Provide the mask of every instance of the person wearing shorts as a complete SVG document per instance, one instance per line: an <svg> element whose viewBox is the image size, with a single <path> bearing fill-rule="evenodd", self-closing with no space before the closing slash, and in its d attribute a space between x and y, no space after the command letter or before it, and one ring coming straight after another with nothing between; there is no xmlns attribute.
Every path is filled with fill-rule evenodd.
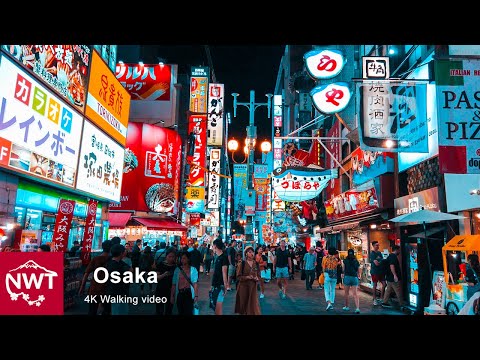
<svg viewBox="0 0 480 360"><path fill-rule="evenodd" d="M280 240L280 247L276 249L275 254L273 265L273 270L277 279L277 284L279 288L279 295L282 299L286 299L287 283L288 283L289 275L292 271L292 263L291 258L287 249L286 250L286 245L285 240Z"/></svg>
<svg viewBox="0 0 480 360"><path fill-rule="evenodd" d="M373 305L381 305L381 299L383 299L386 285L385 275L381 266L381 262L383 261L383 257L381 252L379 250L380 245L378 241L373 241L372 246L373 250L370 253L369 259L370 261L371 267L370 271L372 279L373 287ZM381 297L377 301L376 294L377 284L379 281L381 284Z"/></svg>
<svg viewBox="0 0 480 360"><path fill-rule="evenodd" d="M351 288L354 300L356 307L355 313L360 313L359 304L359 298L358 289L359 279L361 276L360 265L356 257L353 249L348 249L347 257L343 260L342 265L342 272L343 282L345 290L345 305L343 308L344 311L349 311L349 294Z"/></svg>
<svg viewBox="0 0 480 360"><path fill-rule="evenodd" d="M213 249L216 255L214 266L214 273L212 279L211 287L213 300L213 303L215 307L215 315L223 315L223 303L224 297L226 293L228 277L228 261L227 256L224 252L224 244L221 239L216 239L213 243Z"/></svg>

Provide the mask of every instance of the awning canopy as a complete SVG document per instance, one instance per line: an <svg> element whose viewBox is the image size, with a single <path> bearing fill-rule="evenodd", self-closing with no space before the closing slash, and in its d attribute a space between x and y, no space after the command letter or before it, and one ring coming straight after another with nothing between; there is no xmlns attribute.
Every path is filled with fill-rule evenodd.
<svg viewBox="0 0 480 360"><path fill-rule="evenodd" d="M452 238L447 244L442 247L443 251L451 250L452 251L465 251L469 252L474 251L480 251L480 235L457 235Z"/></svg>
<svg viewBox="0 0 480 360"><path fill-rule="evenodd" d="M430 236L437 233L445 230L445 227L434 227L436 228L428 229L426 232L424 231L418 233L413 235L410 235L409 238L420 238L425 239L425 238L429 239L433 239L438 240L435 238L430 238Z"/></svg>
<svg viewBox="0 0 480 360"><path fill-rule="evenodd" d="M132 213L118 212L109 212L109 219L108 217L109 223L109 228L125 228L125 227L127 223L130 219L132 215Z"/></svg>
<svg viewBox="0 0 480 360"><path fill-rule="evenodd" d="M135 217L134 219L142 225L147 227L147 229L165 230L176 231L187 231L187 227L172 220L166 219L147 218L143 217Z"/></svg>

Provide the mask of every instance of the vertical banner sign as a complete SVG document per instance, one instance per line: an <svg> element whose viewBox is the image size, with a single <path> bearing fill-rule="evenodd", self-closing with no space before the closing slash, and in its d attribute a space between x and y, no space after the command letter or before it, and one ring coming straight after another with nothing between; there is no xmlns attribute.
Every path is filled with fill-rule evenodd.
<svg viewBox="0 0 480 360"><path fill-rule="evenodd" d="M92 121L111 137L124 146L126 142L127 129L129 117L130 103L131 96L120 83L104 61L96 51L93 51L88 90L87 104L85 114Z"/></svg>
<svg viewBox="0 0 480 360"><path fill-rule="evenodd" d="M189 135L192 131L195 135L195 145L193 157L190 157L191 169L189 176L189 182L190 186L205 186L205 171L203 168L205 167L207 130L207 115L191 115L189 118L189 126L188 131Z"/></svg>
<svg viewBox="0 0 480 360"><path fill-rule="evenodd" d="M234 164L233 172L234 176L233 190L234 196L234 218L236 221L246 219L245 211L247 192L247 164Z"/></svg>
<svg viewBox="0 0 480 360"><path fill-rule="evenodd" d="M210 154L210 158L208 178L208 194L207 209L218 209L220 204L220 178L217 173L220 173L221 163L221 149L211 149Z"/></svg>
<svg viewBox="0 0 480 360"><path fill-rule="evenodd" d="M224 84L209 84L208 111L207 145L222 146L223 138L223 124L224 102Z"/></svg>
<svg viewBox="0 0 480 360"><path fill-rule="evenodd" d="M327 148L334 157L334 158L327 153L326 156L326 169L332 169L338 167L337 163L334 159L339 161L341 156L341 152L340 139L335 141L330 141L325 144ZM339 178L330 180L330 184L326 188L326 198L329 199L336 195L340 193L340 176ZM336 138L340 137L340 123L337 119L327 134L327 137L332 138Z"/></svg>
<svg viewBox="0 0 480 360"><path fill-rule="evenodd" d="M435 76L437 91L437 104L439 159L441 173L474 174L480 174L480 112L479 107L480 101L480 60L476 59L435 60Z"/></svg>
<svg viewBox="0 0 480 360"><path fill-rule="evenodd" d="M89 200L87 209L87 213L83 238L81 254L82 265L88 265L90 258L92 247L92 243L95 232L96 217L97 207L98 202L95 200Z"/></svg>
<svg viewBox="0 0 480 360"><path fill-rule="evenodd" d="M53 247L52 251L57 252L63 252L67 251L68 241L75 205L75 201L72 200L60 199L57 213L53 237Z"/></svg>
<svg viewBox="0 0 480 360"><path fill-rule="evenodd" d="M274 140L273 138L274 148L273 146L274 154L274 164L273 169L275 169L282 166L282 139L277 138L283 135L281 129L283 124L282 113L282 95L274 95L274 105L273 109L274 115L274 127L273 132Z"/></svg>
<svg viewBox="0 0 480 360"><path fill-rule="evenodd" d="M209 73L209 67L191 67L190 92L190 104L189 108L190 112L199 113L203 114L207 113L207 97Z"/></svg>

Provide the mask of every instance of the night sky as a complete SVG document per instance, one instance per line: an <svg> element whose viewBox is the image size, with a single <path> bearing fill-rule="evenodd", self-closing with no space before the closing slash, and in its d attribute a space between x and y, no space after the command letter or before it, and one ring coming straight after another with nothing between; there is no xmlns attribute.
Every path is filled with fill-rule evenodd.
<svg viewBox="0 0 480 360"><path fill-rule="evenodd" d="M209 45L216 81L225 85L225 110L232 113L229 138L233 137L244 139L246 135L246 129L249 119L249 110L243 106L237 107L237 117L233 119L233 98L230 94L235 92L240 94L238 98L238 102L249 102L250 90L255 90L255 102L266 102L265 94L274 92L275 85L281 58L285 49L285 45L241 45L229 46ZM209 66L204 45L197 45L161 46L153 45L150 52L151 57L155 55L170 64L178 64L179 73L190 73L190 66ZM267 106L261 106L255 112L255 123L257 127L258 141L271 138L271 120L267 118ZM158 61L158 59L141 59L145 61Z"/></svg>

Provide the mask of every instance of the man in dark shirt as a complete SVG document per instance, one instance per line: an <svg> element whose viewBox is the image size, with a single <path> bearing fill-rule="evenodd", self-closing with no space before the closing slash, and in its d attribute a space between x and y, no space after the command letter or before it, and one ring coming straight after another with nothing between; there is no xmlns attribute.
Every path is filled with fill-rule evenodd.
<svg viewBox="0 0 480 360"><path fill-rule="evenodd" d="M200 274L200 265L202 261L200 252L197 248L197 244L195 244L194 243L193 248L190 252L190 260L191 266L195 267L197 270L198 274Z"/></svg>
<svg viewBox="0 0 480 360"><path fill-rule="evenodd" d="M276 249L275 254L273 265L273 270L277 279L277 284L279 288L279 295L282 299L286 299L287 281L289 275L292 271L292 263L291 258L287 249L286 250L286 245L285 240L280 240L280 247Z"/></svg>
<svg viewBox="0 0 480 360"><path fill-rule="evenodd" d="M111 247L111 251L112 259L107 262L106 267L108 274L110 274L115 271L120 272L120 277L123 281L123 273L133 270L122 260L125 255L125 246L117 244ZM106 284L106 295L125 297L129 296L129 284L122 281L113 284L111 276ZM128 307L129 307L127 302L121 302L117 303L111 303L111 311L112 315L128 315Z"/></svg>
<svg viewBox="0 0 480 360"><path fill-rule="evenodd" d="M216 304L215 309L215 315L223 315L223 303L224 297L226 293L228 276L228 268L229 264L228 261L227 256L224 252L224 244L221 239L218 239L213 242L213 249L216 255L214 267L214 273L212 279L213 302Z"/></svg>
<svg viewBox="0 0 480 360"><path fill-rule="evenodd" d="M384 260L382 254L379 250L380 246L378 241L373 241L372 244L373 249L370 253L369 258L371 267L370 270L373 286L373 305L379 305L384 296L386 286L385 275L381 264L383 261L387 261L387 259ZM380 282L382 286L381 287L381 296L379 300L376 299L376 291L378 282Z"/></svg>
<svg viewBox="0 0 480 360"><path fill-rule="evenodd" d="M392 252L387 259L389 264L389 268L387 268L386 276L385 277L387 281L387 288L386 288L382 304L380 304L384 307L391 307L389 301L392 291L394 291L397 298L400 306L404 305L402 290L401 277L401 271L398 256L400 253L400 247L397 245L392 246L392 247Z"/></svg>
<svg viewBox="0 0 480 360"><path fill-rule="evenodd" d="M138 268L139 266L141 251L140 247L141 245L141 239L137 239L135 242L134 246L133 246L131 254L132 268Z"/></svg>
<svg viewBox="0 0 480 360"><path fill-rule="evenodd" d="M228 266L228 278L227 285L228 283L227 291L231 291L231 286L232 280L235 276L236 272L236 249L235 251L236 244L236 240L232 240L228 249L227 250Z"/></svg>

